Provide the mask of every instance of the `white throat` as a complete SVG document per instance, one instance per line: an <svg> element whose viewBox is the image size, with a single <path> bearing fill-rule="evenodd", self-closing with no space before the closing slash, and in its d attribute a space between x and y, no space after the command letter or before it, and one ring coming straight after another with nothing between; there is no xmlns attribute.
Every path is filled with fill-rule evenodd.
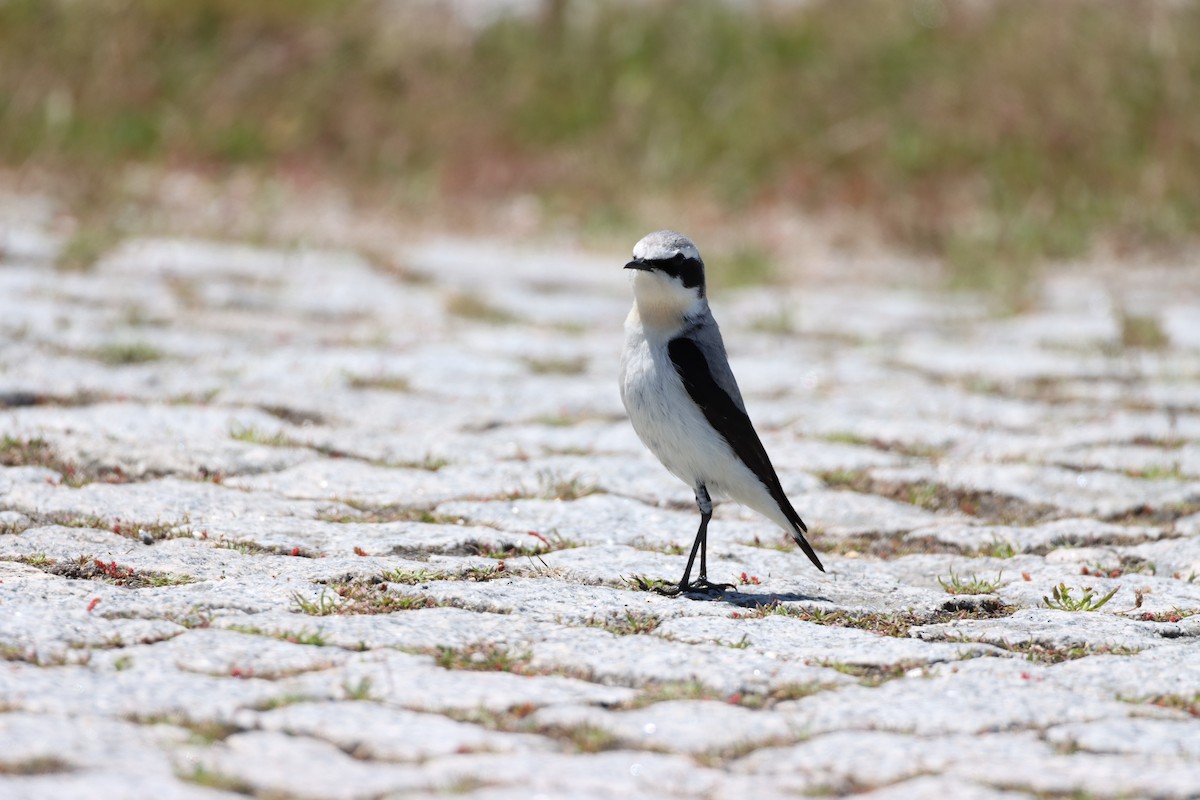
<svg viewBox="0 0 1200 800"><path fill-rule="evenodd" d="M685 318L702 313L707 301L694 290L685 288L675 281L668 281L649 273L638 271L633 274L634 309L646 330L668 335L683 327Z"/></svg>

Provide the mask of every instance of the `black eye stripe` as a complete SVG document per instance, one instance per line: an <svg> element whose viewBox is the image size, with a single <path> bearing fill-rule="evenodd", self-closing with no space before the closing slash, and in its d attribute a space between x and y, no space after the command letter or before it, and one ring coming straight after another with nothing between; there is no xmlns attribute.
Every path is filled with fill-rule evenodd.
<svg viewBox="0 0 1200 800"><path fill-rule="evenodd" d="M658 259L647 259L646 263L650 265L655 269L673 277L679 277L684 286L690 288L704 285L703 265L698 259L686 257L681 253L677 253L670 258Z"/></svg>

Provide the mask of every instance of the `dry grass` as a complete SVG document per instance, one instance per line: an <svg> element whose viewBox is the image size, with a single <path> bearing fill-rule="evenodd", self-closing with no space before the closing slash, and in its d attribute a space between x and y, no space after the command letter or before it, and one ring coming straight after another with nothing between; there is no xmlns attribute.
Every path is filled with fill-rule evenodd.
<svg viewBox="0 0 1200 800"><path fill-rule="evenodd" d="M114 169L136 163L215 170L241 165L302 177L326 169L334 179L415 205L434 197L499 199L530 192L551 212L626 233L647 227L645 199L703 197L728 210L747 211L777 203L853 211L904 248L946 257L958 284L1006 290L1021 284L1038 261L1080 255L1100 239L1131 250L1193 242L1200 227L1200 200L1192 176L1200 173L1200 52L1200 6L1142 0L927 4L826 0L751 14L723 2L547 3L568 13L532 19L501 19L472 36L442 20L420 25L396 16L398 4L325 0L150 0L133 4L112 0L13 0L0 5L0 166L46 169L71 176L82 201L102 209ZM760 280L770 271L763 254L744 253L735 280Z"/></svg>

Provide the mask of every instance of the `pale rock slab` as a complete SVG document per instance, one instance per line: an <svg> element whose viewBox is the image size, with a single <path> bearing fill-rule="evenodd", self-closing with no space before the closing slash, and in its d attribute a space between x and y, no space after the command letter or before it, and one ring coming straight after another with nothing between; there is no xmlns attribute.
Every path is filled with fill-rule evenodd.
<svg viewBox="0 0 1200 800"><path fill-rule="evenodd" d="M496 752L507 753L557 749L552 741L534 735L493 731L469 723L455 721L443 716L386 707L377 703L360 701L332 703L297 703L262 713L254 721L261 730L328 741L355 758L366 761L419 762L431 758L464 753Z"/></svg>
<svg viewBox="0 0 1200 800"><path fill-rule="evenodd" d="M921 776L944 773L955 764L1006 757L1017 758L1029 755L1048 755L1054 751L1033 732L989 732L972 735L961 734L916 736L902 733L869 730L863 731L826 733L792 745L762 748L734 762L732 766L736 772L771 776L780 788L808 794L819 788L839 793L854 792L878 786L881 796L887 796L889 784L897 792ZM989 794L990 790L976 785L977 796L988 798L1000 793Z"/></svg>
<svg viewBox="0 0 1200 800"><path fill-rule="evenodd" d="M620 747L694 754L719 754L795 738L796 734L785 718L764 710L752 710L728 703L709 700L677 700L655 703L640 709L615 711L585 706L563 706L541 709L529 717L528 724L535 730L593 728L612 736Z"/></svg>

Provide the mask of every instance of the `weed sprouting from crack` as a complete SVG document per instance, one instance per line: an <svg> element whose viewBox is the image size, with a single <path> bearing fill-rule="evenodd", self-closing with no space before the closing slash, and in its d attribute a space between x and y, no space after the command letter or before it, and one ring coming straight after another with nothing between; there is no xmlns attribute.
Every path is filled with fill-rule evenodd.
<svg viewBox="0 0 1200 800"><path fill-rule="evenodd" d="M522 545L509 542L498 545L475 541L466 542L463 546L466 554L501 559L524 557L539 557L550 552L580 547L581 543L559 534L556 529L546 534L528 530L527 535L537 540L538 544L530 545Z"/></svg>
<svg viewBox="0 0 1200 800"><path fill-rule="evenodd" d="M1200 614L1200 609L1182 609L1175 607L1169 611L1149 612L1145 612L1134 614L1133 618L1142 621L1164 623L1177 623L1189 617Z"/></svg>
<svg viewBox="0 0 1200 800"><path fill-rule="evenodd" d="M533 656L528 652L517 652L490 643L459 648L440 646L430 652L438 666L450 670L485 671L507 672L521 675L534 674L529 666Z"/></svg>
<svg viewBox="0 0 1200 800"><path fill-rule="evenodd" d="M610 732L595 726L584 724L575 726L552 726L540 729L538 733L567 742L577 753L594 753L617 749L621 744L618 738Z"/></svg>
<svg viewBox="0 0 1200 800"><path fill-rule="evenodd" d="M872 612L856 612L786 605L776 601L766 604L759 604L744 612L734 612L734 618L756 619L772 615L779 615L833 627L846 627L869 631L881 635L902 638L908 637L912 627L949 622L965 619L987 619L1008 616L1017 611L1016 607L991 599L968 607L943 608L926 614L919 614L910 610L886 613Z"/></svg>
<svg viewBox="0 0 1200 800"><path fill-rule="evenodd" d="M351 499L342 498L338 502L352 509L353 514L337 509L327 509L315 515L318 520L342 524L353 523L361 523L370 524L396 522L419 522L427 524L465 525L463 518L437 514L428 508L394 505L378 506Z"/></svg>
<svg viewBox="0 0 1200 800"><path fill-rule="evenodd" d="M411 382L405 376L379 374L371 376L346 373L344 377L346 384L349 388L358 390L371 389L399 393L408 393L412 391Z"/></svg>
<svg viewBox="0 0 1200 800"><path fill-rule="evenodd" d="M1131 656L1141 652L1141 648L1117 645L1074 645L1067 647L1060 647L1033 641L1011 643L1012 642L987 642L1004 650L1025 656L1028 661L1041 664L1054 664L1095 655Z"/></svg>
<svg viewBox="0 0 1200 800"><path fill-rule="evenodd" d="M400 611L435 607L442 604L431 596L402 594L389 591L386 584L354 583L336 583L322 589L316 599L307 597L298 592L292 594L298 611L313 616L385 614Z"/></svg>
<svg viewBox="0 0 1200 800"><path fill-rule="evenodd" d="M655 630L661 622L661 618L653 614L628 610L621 614L614 614L604 617L591 617L585 622L586 626L601 628L619 636L642 634L646 634Z"/></svg>
<svg viewBox="0 0 1200 800"><path fill-rule="evenodd" d="M518 321L517 317L505 310L490 304L477 294L466 292L458 292L447 297L445 301L445 309L449 314L466 319L494 325L510 324Z"/></svg>
<svg viewBox="0 0 1200 800"><path fill-rule="evenodd" d="M522 359L532 374L579 375L586 371L588 360L584 357L562 358L549 357L541 358L529 358Z"/></svg>
<svg viewBox="0 0 1200 800"><path fill-rule="evenodd" d="M963 490L928 481L902 482L878 480L865 470L821 472L820 477L833 488L877 495L913 505L931 511L954 511L1003 523L1030 524L1040 521L1056 512L1052 507L1030 504L1016 498L983 492Z"/></svg>
<svg viewBox="0 0 1200 800"><path fill-rule="evenodd" d="M27 519L17 519L19 520L0 521L0 535L16 535L21 533L28 529L32 526L32 522Z"/></svg>
<svg viewBox="0 0 1200 800"><path fill-rule="evenodd" d="M264 636L296 644L322 647L330 644L321 629L311 630L306 628L295 631L268 631L254 626L238 625L230 625L225 629L250 635Z"/></svg>
<svg viewBox="0 0 1200 800"><path fill-rule="evenodd" d="M768 709L782 702L801 699L826 690L829 686L819 683L788 683L765 690L736 691L730 694L723 693L699 681L693 680L653 682L641 687L639 693L630 701L621 706L626 709L637 709L663 702L682 700L701 700L718 701L753 709Z"/></svg>
<svg viewBox="0 0 1200 800"><path fill-rule="evenodd" d="M254 426L244 426L236 425L230 429L229 437L236 441L272 447L290 447L305 448L307 445L289 436L282 431L269 434Z"/></svg>
<svg viewBox="0 0 1200 800"><path fill-rule="evenodd" d="M448 570L428 569L423 568L417 569L399 568L383 572L380 579L387 582L408 585L422 584L437 581L471 581L482 582L508 576L506 563L502 560L492 567L471 567L465 570L454 572Z"/></svg>
<svg viewBox="0 0 1200 800"><path fill-rule="evenodd" d="M965 580L951 569L949 575L949 580L943 580L940 576L937 580L946 592L953 595L968 595L993 594L1000 588L1002 579L1002 570L995 580L988 580L972 575L969 580Z"/></svg>
<svg viewBox="0 0 1200 800"><path fill-rule="evenodd" d="M409 469L414 469L432 472L436 472L447 466L451 463L448 459L434 456L427 452L422 458L413 460L387 460L376 462L378 465L387 467Z"/></svg>
<svg viewBox="0 0 1200 800"><path fill-rule="evenodd" d="M83 554L73 561L61 562L45 558L42 553L42 559L19 559L48 573L71 579L96 580L131 589L152 588L183 585L198 582L191 575L167 573L150 570L137 570L133 567L118 565L115 560L105 561Z"/></svg>
<svg viewBox="0 0 1200 800"><path fill-rule="evenodd" d="M166 355L160 349L144 342L115 342L102 345L86 354L110 366L122 366L143 364L163 359Z"/></svg>
<svg viewBox="0 0 1200 800"><path fill-rule="evenodd" d="M921 670L923 675L929 666L928 662L917 660L905 660L887 664L856 664L833 661L817 661L818 665L833 669L838 672L857 678L863 686L875 687L892 680L904 677L915 671Z"/></svg>
<svg viewBox="0 0 1200 800"><path fill-rule="evenodd" d="M1184 712L1193 717L1200 718L1200 692L1190 696L1182 695L1164 694L1156 695L1147 699L1137 700L1127 700L1127 702L1143 703Z"/></svg>
<svg viewBox="0 0 1200 800"><path fill-rule="evenodd" d="M0 760L0 776L36 776L58 774L74 771L75 767L68 762L53 756L43 755L16 761Z"/></svg>
<svg viewBox="0 0 1200 800"><path fill-rule="evenodd" d="M94 482L119 483L127 482L128 478L119 466L90 466L86 469L72 461L63 458L48 441L40 437L23 438L6 435L0 438L0 466L36 466L50 469L60 474L63 485L75 488Z"/></svg>
<svg viewBox="0 0 1200 800"><path fill-rule="evenodd" d="M43 551L26 555L4 556L0 557L0 561L8 561L26 564L43 570L47 569L57 563L57 559L48 557Z"/></svg>
<svg viewBox="0 0 1200 800"><path fill-rule="evenodd" d="M247 781L239 777L212 770L202 764L197 764L189 771L181 771L175 774L182 781L208 788L250 796L255 795L255 788Z"/></svg>
<svg viewBox="0 0 1200 800"><path fill-rule="evenodd" d="M626 578L622 576L621 581L636 591L655 592L662 590L675 588L677 584L666 579L656 578L636 574Z"/></svg>
<svg viewBox="0 0 1200 800"><path fill-rule="evenodd" d="M348 680L342 683L342 688L346 698L350 700L370 700L374 698L371 693L372 685L372 680L368 677L363 677L353 683Z"/></svg>
<svg viewBox="0 0 1200 800"><path fill-rule="evenodd" d="M1084 587L1082 596L1077 598L1072 596L1073 588L1067 586L1064 582L1052 588L1051 596L1044 596L1043 601L1047 608L1065 611L1075 612L1080 611L1093 612L1098 610L1106 604L1116 593L1120 589L1119 585L1106 594L1098 598L1095 597L1095 591L1090 587Z"/></svg>
<svg viewBox="0 0 1200 800"><path fill-rule="evenodd" d="M1000 559L1009 559L1017 556L1017 550L1011 542L998 539L994 539L979 551L978 555Z"/></svg>

